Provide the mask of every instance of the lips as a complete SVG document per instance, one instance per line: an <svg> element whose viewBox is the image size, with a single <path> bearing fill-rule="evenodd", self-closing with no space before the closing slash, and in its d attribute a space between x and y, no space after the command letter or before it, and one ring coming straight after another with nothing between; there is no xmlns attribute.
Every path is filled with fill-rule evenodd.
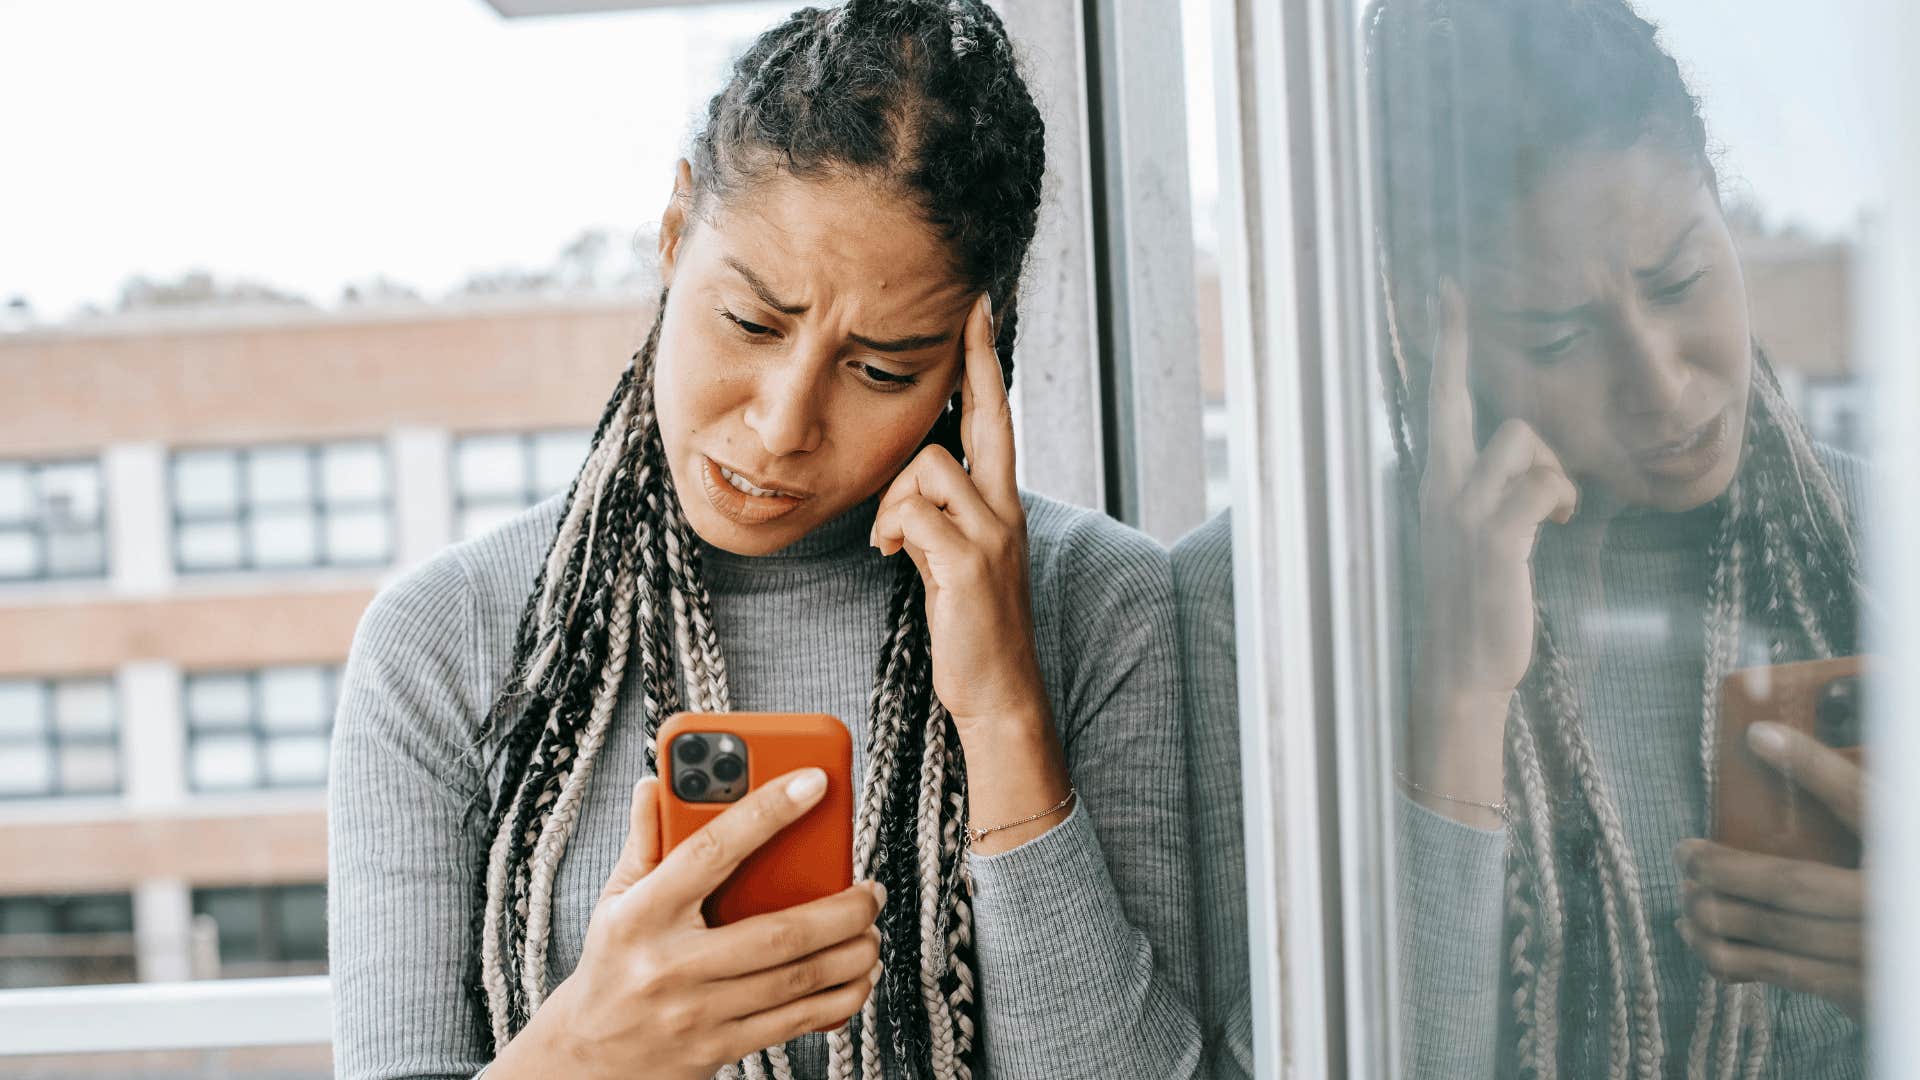
<svg viewBox="0 0 1920 1080"><path fill-rule="evenodd" d="M1643 470L1672 478L1691 478L1707 472L1719 459L1729 441L1730 425L1728 411L1724 409L1707 421L1677 438L1634 452L1633 459Z"/></svg>
<svg viewBox="0 0 1920 1080"><path fill-rule="evenodd" d="M804 492L790 491L757 483L746 474L702 456L701 461L702 486L708 502L720 515L740 525L759 525L784 516L799 508L809 496Z"/></svg>

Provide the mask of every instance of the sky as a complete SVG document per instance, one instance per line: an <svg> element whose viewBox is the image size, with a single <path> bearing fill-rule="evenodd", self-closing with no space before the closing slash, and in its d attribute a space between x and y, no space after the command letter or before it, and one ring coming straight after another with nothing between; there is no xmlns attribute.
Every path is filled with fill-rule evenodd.
<svg viewBox="0 0 1920 1080"><path fill-rule="evenodd" d="M583 227L606 227L646 250L697 109L718 85L730 55L792 6L781 3L509 21L475 0L0 0L0 100L11 105L0 125L0 301L23 295L43 320L61 318L86 301L109 307L129 274L168 279L198 267L333 302L345 284L383 275L437 296L477 271L544 266ZM1646 0L1701 92L1728 178L1776 219L1833 235L1849 231L1875 198L1874 97L1851 65L1872 41L1865 14L1881 0ZM1209 101L1189 94L1197 236L1208 244L1217 180ZM1211 93L1208 0L1182 0L1191 92Z"/></svg>

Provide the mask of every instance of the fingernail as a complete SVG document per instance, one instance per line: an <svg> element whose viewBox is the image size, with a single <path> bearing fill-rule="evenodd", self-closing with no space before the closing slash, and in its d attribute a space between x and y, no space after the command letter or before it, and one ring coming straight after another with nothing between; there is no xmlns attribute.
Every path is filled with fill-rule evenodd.
<svg viewBox="0 0 1920 1080"><path fill-rule="evenodd" d="M879 983L884 969L882 961L876 960L870 969L868 975L868 981L871 983Z"/></svg>
<svg viewBox="0 0 1920 1080"><path fill-rule="evenodd" d="M787 783L787 792L789 797L797 802L805 802L810 801L825 791L827 780L824 771L817 768L808 768Z"/></svg>
<svg viewBox="0 0 1920 1080"><path fill-rule="evenodd" d="M884 908L887 896L887 891L884 885L877 881L869 881L868 883L872 892L880 906Z"/></svg>
<svg viewBox="0 0 1920 1080"><path fill-rule="evenodd" d="M985 311L990 327L993 325L993 318L994 314L992 298L990 292L982 293L982 300Z"/></svg>
<svg viewBox="0 0 1920 1080"><path fill-rule="evenodd" d="M1687 919L1683 917L1675 920L1674 925L1676 930L1690 947L1693 943L1693 935Z"/></svg>
<svg viewBox="0 0 1920 1080"><path fill-rule="evenodd" d="M1787 749L1787 739L1784 732L1777 723L1763 721L1754 724L1748 728L1748 741L1751 748L1757 753L1770 758L1783 754Z"/></svg>

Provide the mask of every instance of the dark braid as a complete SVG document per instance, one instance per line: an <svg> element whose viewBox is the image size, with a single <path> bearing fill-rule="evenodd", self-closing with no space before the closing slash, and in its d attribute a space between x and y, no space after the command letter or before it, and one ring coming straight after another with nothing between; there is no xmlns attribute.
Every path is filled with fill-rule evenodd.
<svg viewBox="0 0 1920 1080"><path fill-rule="evenodd" d="M553 881L611 723L630 656L637 658L648 771L657 769L657 725L674 710L726 710L729 692L696 538L673 490L654 409L653 376L667 296L663 292L652 329L603 413L520 621L511 671L477 733L493 787L485 834L490 844L473 905L480 950L473 982L497 1049L525 1025L544 999ZM774 176L876 180L912 203L947 244L958 279L990 295L999 318L995 348L1010 386L1018 321L1018 283L1036 226L1044 165L1044 130L999 17L981 0L852 0L836 10L802 9L754 42L710 104L690 154L694 184L691 214ZM889 900L880 918L884 977L856 1024L859 1061L845 1030L830 1040L833 1075L970 1077L977 1043L970 895L961 831L968 789L957 734L934 694L923 585L911 562L899 558L867 724L867 770L856 818L856 871L887 884ZM927 438L961 457L957 394ZM784 1049L775 1046L740 1063L747 1075L789 1076Z"/></svg>
<svg viewBox="0 0 1920 1080"><path fill-rule="evenodd" d="M1367 24L1375 209L1385 295L1380 364L1407 521L1417 529L1417 487L1426 464L1429 356L1416 343L1431 338L1424 302L1443 276L1462 281L1496 222L1548 172L1580 150L1623 150L1645 140L1691 164L1718 191L1699 102L1649 22L1625 0L1375 0ZM1543 1079L1605 1059L1615 1076L1661 1077L1666 1046L1637 863L1581 722L1571 666L1555 640L1551 612L1538 608L1533 658L1507 723L1506 801L1512 815L1506 901L1519 1069ZM1711 547L1700 750L1709 811L1715 767L1719 681L1753 648L1762 662L1851 653L1857 644L1857 605L1864 599L1854 528L1838 489L1788 405L1764 353L1756 346L1741 460L1733 484L1718 502L1719 522ZM1687 1075L1756 1075L1767 1066L1772 1018L1760 991L1704 977ZM1482 442L1501 419L1483 408L1478 417ZM1578 1043L1562 1022L1580 1017ZM1568 972L1594 973L1578 986Z"/></svg>

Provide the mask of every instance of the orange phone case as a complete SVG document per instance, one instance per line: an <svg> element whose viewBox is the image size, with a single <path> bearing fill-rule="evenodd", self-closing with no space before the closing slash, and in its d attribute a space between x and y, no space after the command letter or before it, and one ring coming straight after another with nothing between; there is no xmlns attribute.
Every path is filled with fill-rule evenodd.
<svg viewBox="0 0 1920 1080"><path fill-rule="evenodd" d="M674 741L688 732L732 734L746 749L746 788L749 792L796 769L815 766L827 772L828 787L820 802L743 861L730 878L711 894L703 908L709 926L718 926L832 895L852 885L852 838L854 807L851 734L836 717L820 714L738 713L679 713L662 725L657 736L662 781L660 788L663 855L735 803L686 800L676 793Z"/></svg>
<svg viewBox="0 0 1920 1080"><path fill-rule="evenodd" d="M1833 679L1864 674L1865 659L1857 656L1750 668L1733 672L1722 682L1712 839L1728 846L1759 853L1849 867L1860 865L1860 838L1812 794L1790 782L1752 753L1746 741L1747 728L1757 721L1771 721L1815 737L1818 695ZM1857 764L1862 760L1860 746L1835 748Z"/></svg>

